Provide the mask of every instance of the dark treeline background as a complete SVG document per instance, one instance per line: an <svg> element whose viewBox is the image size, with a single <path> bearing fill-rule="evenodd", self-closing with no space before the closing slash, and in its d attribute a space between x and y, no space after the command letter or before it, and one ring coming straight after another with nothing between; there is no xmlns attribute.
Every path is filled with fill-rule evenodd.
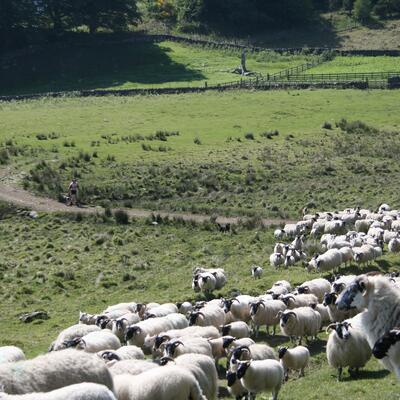
<svg viewBox="0 0 400 400"><path fill-rule="evenodd" d="M321 12L343 10L351 13L362 22L369 20L371 13L380 18L390 18L400 15L400 0L0 0L0 50L23 47L29 44L57 40L67 32L83 30L93 34L101 29L115 32L129 30L143 19L161 21L171 29L187 32L243 34L249 34L275 28L293 28L301 26L312 26L319 22L318 16Z"/></svg>

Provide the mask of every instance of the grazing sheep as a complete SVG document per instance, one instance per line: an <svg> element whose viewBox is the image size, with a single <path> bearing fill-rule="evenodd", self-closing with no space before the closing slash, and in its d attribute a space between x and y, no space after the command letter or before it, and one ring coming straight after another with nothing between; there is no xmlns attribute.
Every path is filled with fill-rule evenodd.
<svg viewBox="0 0 400 400"><path fill-rule="evenodd" d="M216 288L216 279L214 275L210 273L200 273L198 279L198 285L201 291L207 294L209 294L213 292Z"/></svg>
<svg viewBox="0 0 400 400"><path fill-rule="evenodd" d="M280 325L282 333L292 339L295 338L299 338L299 344L301 344L302 338L309 336L316 338L321 328L321 315L310 307L301 307L293 310L287 310L278 314L280 318Z"/></svg>
<svg viewBox="0 0 400 400"><path fill-rule="evenodd" d="M77 344L77 349L83 350L90 353L96 353L100 351L109 349L114 350L119 349L121 346L120 340L108 329L103 329L105 330L91 332L81 338Z"/></svg>
<svg viewBox="0 0 400 400"><path fill-rule="evenodd" d="M0 347L0 364L11 362L15 362L25 360L26 358L22 350L19 348L15 346L2 346L4 347Z"/></svg>
<svg viewBox="0 0 400 400"><path fill-rule="evenodd" d="M366 337L371 348L373 347L379 338L392 329L400 325L400 292L386 277L378 275L361 275L341 293L336 303L339 310L345 310L355 308L362 312L357 315L358 319L358 327ZM394 370L391 364L385 357L381 362L390 371Z"/></svg>
<svg viewBox="0 0 400 400"><path fill-rule="evenodd" d="M288 238L294 238L300 233L299 228L296 224L286 224L283 229L283 230Z"/></svg>
<svg viewBox="0 0 400 400"><path fill-rule="evenodd" d="M107 365L112 376L127 374L132 375L138 375L145 371L159 367L159 364L152 362L148 360L136 360L130 359L132 360L113 361L107 364Z"/></svg>
<svg viewBox="0 0 400 400"><path fill-rule="evenodd" d="M126 342L131 345L135 345L143 348L146 336L150 336L160 334L158 333L172 329L186 328L188 326L188 322L184 315L178 313L174 314L170 314L164 317L154 318L148 319L140 322L129 327L126 332L125 339Z"/></svg>
<svg viewBox="0 0 400 400"><path fill-rule="evenodd" d="M310 357L310 352L306 347L302 346L298 346L289 350L287 347L280 347L278 350L278 355L282 366L284 370L284 374L285 380L288 380L289 370L295 370L300 371L299 375L300 377L304 376L304 369L308 366Z"/></svg>
<svg viewBox="0 0 400 400"><path fill-rule="evenodd" d="M167 358L168 364L173 363L178 366L186 369L193 374L199 384L204 396L209 400L217 400L218 384L218 377L216 368L214 362L210 357L200 354L184 354L172 360Z"/></svg>
<svg viewBox="0 0 400 400"><path fill-rule="evenodd" d="M261 277L263 273L263 268L259 266L252 266L251 271L252 276L256 279L261 279Z"/></svg>
<svg viewBox="0 0 400 400"><path fill-rule="evenodd" d="M348 262L349 266L353 260L354 254L354 253L351 247L347 247L347 246L339 249L340 254L341 252L342 259L342 263L346 265Z"/></svg>
<svg viewBox="0 0 400 400"><path fill-rule="evenodd" d="M164 355L166 357L176 358L181 355L190 353L201 354L211 357L213 357L212 348L210 343L207 339L199 337L184 337L179 339L172 339L165 344Z"/></svg>
<svg viewBox="0 0 400 400"><path fill-rule="evenodd" d="M225 325L221 327L221 332L223 336L231 335L237 338L241 338L248 337L250 336L251 330L249 326L245 322L241 321L236 321L229 324Z"/></svg>
<svg viewBox="0 0 400 400"><path fill-rule="evenodd" d="M172 365L146 371L138 375L118 375L114 377L115 392L119 400L185 400L189 399L194 400L206 400L197 381L193 375L184 368Z"/></svg>
<svg viewBox="0 0 400 400"><path fill-rule="evenodd" d="M299 294L295 296L295 295L290 294L282 296L280 300L284 302L286 305L288 309L294 309L296 308L310 306L314 304L318 304L318 299L315 295L310 293L311 294Z"/></svg>
<svg viewBox="0 0 400 400"><path fill-rule="evenodd" d="M218 306L212 305L208 305L204 307L199 311L192 311L189 316L189 325L191 326L195 325L202 326L213 326L218 328L225 323L225 314L223 309Z"/></svg>
<svg viewBox="0 0 400 400"><path fill-rule="evenodd" d="M384 359L386 356L396 374L398 379L400 380L400 329L396 328L391 330L378 339L374 346L372 350L373 355L378 359Z"/></svg>
<svg viewBox="0 0 400 400"><path fill-rule="evenodd" d="M327 341L326 352L329 365L334 368L338 368L338 381L342 380L341 379L343 367L349 367L349 373L352 375L354 368L357 372L359 368L363 367L371 357L371 349L364 335L359 331L352 327L350 320L342 322L329 325L326 331L333 329Z"/></svg>
<svg viewBox="0 0 400 400"><path fill-rule="evenodd" d="M9 395L0 393L0 400L95 400L116 400L115 396L108 388L101 384L85 382L63 387L46 393L41 392L22 395Z"/></svg>
<svg viewBox="0 0 400 400"><path fill-rule="evenodd" d="M22 394L34 392L48 392L66 386L84 382L89 382L102 384L113 390L113 382L109 371L104 362L95 355L70 349L54 352L29 360L12 363L0 364L0 383L7 394Z"/></svg>
<svg viewBox="0 0 400 400"><path fill-rule="evenodd" d="M312 280L304 282L304 283L297 288L298 293L303 294L313 294L317 297L318 301L318 302L322 302L325 293L330 291L331 285L329 281L325 279L321 278L317 278Z"/></svg>
<svg viewBox="0 0 400 400"><path fill-rule="evenodd" d="M272 326L273 328L273 335L275 335L276 329L276 325L279 324L279 319L276 315L281 311L286 310L286 306L284 302L280 300L271 300L267 301L259 300L252 303L250 312L252 322L255 329L256 337L258 337L259 329L260 326L265 325L267 335L269 335L269 327Z"/></svg>
<svg viewBox="0 0 400 400"><path fill-rule="evenodd" d="M116 350L106 350L98 352L97 355L101 358L107 361L117 360L118 361L133 359L144 359L145 357L143 350L136 346L123 346Z"/></svg>
<svg viewBox="0 0 400 400"><path fill-rule="evenodd" d="M287 237L286 233L284 229L276 229L274 232L274 236L276 240L281 240Z"/></svg>
<svg viewBox="0 0 400 400"><path fill-rule="evenodd" d="M340 220L333 220L325 222L324 233L337 234L343 234L345 231L345 222Z"/></svg>
<svg viewBox="0 0 400 400"><path fill-rule="evenodd" d="M254 360L249 361L243 361L238 363L237 376L240 379L243 386L250 394L254 399L256 393L267 391L272 393L272 400L277 400L279 392L283 382L284 371L280 363L275 360Z"/></svg>
<svg viewBox="0 0 400 400"><path fill-rule="evenodd" d="M339 268L342 263L342 256L340 250L336 249L331 249L329 250L323 254L318 256L316 260L316 267L318 272L324 272L336 269L340 269Z"/></svg>
<svg viewBox="0 0 400 400"><path fill-rule="evenodd" d="M269 258L270 263L271 267L275 267L276 268L281 265L283 265L285 260L285 256L283 254L279 253L272 253Z"/></svg>

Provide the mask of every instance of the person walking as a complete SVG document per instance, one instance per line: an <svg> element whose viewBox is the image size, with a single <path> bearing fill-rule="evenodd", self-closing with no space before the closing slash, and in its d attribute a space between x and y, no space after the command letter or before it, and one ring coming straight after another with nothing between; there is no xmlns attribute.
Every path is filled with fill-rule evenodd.
<svg viewBox="0 0 400 400"><path fill-rule="evenodd" d="M77 179L75 178L73 178L69 185L68 193L69 195L69 204L67 205L77 205L78 185Z"/></svg>

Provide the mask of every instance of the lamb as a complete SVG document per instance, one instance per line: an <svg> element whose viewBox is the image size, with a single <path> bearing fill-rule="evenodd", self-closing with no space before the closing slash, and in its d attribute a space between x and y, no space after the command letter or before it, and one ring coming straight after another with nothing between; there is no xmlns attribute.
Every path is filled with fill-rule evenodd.
<svg viewBox="0 0 400 400"><path fill-rule="evenodd" d="M289 246L287 244L281 243L276 243L274 247L273 253L279 253L285 255Z"/></svg>
<svg viewBox="0 0 400 400"><path fill-rule="evenodd" d="M15 362L25 360L26 358L22 350L19 348L15 346L2 346L4 347L0 347L0 364L11 362Z"/></svg>
<svg viewBox="0 0 400 400"><path fill-rule="evenodd" d="M241 381L244 388L255 398L255 394L260 392L267 391L272 392L272 400L277 400L280 389L283 382L283 378L284 372L282 367L278 361L274 360L254 360L239 362L237 372L237 376Z"/></svg>
<svg viewBox="0 0 400 400"><path fill-rule="evenodd" d="M296 295L290 294L283 296L281 296L281 301L283 301L286 305L288 309L294 309L296 308L310 306L318 303L318 299L315 295L310 293L311 294L300 294Z"/></svg>
<svg viewBox="0 0 400 400"><path fill-rule="evenodd" d="M358 327L365 335L371 348L373 347L379 338L392 329L400 325L400 292L386 277L377 275L361 275L341 293L336 303L339 310L355 308L362 312L356 316L359 318ZM392 371L394 369L388 359L385 358L381 361L386 368Z"/></svg>
<svg viewBox="0 0 400 400"><path fill-rule="evenodd" d="M179 339L172 339L166 343L164 351L164 356L174 358L184 354L190 353L201 354L211 357L213 357L212 348L211 344L207 339L199 337L184 337Z"/></svg>
<svg viewBox="0 0 400 400"><path fill-rule="evenodd" d="M22 395L9 395L0 393L0 400L76 400L116 400L113 392L103 385L94 383L85 382L63 387L46 393L41 392Z"/></svg>
<svg viewBox="0 0 400 400"><path fill-rule="evenodd" d="M115 390L118 400L186 400L190 398L192 400L206 400L197 381L193 375L183 367L173 366L166 366L162 368L158 368L147 371L135 376L129 375L118 375L114 377Z"/></svg>
<svg viewBox="0 0 400 400"><path fill-rule="evenodd" d="M284 263L285 259L285 257L283 254L279 253L272 253L269 258L270 263L271 267L275 267L276 268Z"/></svg>
<svg viewBox="0 0 400 400"><path fill-rule="evenodd" d="M388 356L388 361L391 365L396 374L398 379L400 380L400 329L396 328L391 330L378 339L374 346L372 350L373 355L378 359L382 359Z"/></svg>
<svg viewBox="0 0 400 400"><path fill-rule="evenodd" d="M176 305L172 303L166 303L159 306L151 308L150 310L146 310L143 316L144 319L160 317L163 317L169 314L178 313L178 309Z"/></svg>
<svg viewBox="0 0 400 400"><path fill-rule="evenodd" d="M132 360L112 361L107 364L107 365L112 376L127 374L132 375L138 375L145 371L159 367L159 364L146 360L136 360L130 359Z"/></svg>
<svg viewBox="0 0 400 400"><path fill-rule="evenodd" d="M218 384L218 377L216 368L214 363L210 357L200 354L184 354L172 360L168 359L168 366L172 361L176 365L186 369L193 374L199 384L204 396L209 400L217 400Z"/></svg>
<svg viewBox="0 0 400 400"><path fill-rule="evenodd" d="M140 322L129 327L126 332L125 339L126 342L131 345L135 345L143 348L146 336L156 335L161 332L173 329L185 328L188 326L188 322L184 315L176 313L177 314L170 314L164 317L154 318L148 319Z"/></svg>
<svg viewBox="0 0 400 400"><path fill-rule="evenodd" d="M279 324L279 319L277 316L278 312L286 310L286 306L284 302L280 300L271 300L267 301L259 300L251 303L251 309L250 311L251 319L255 328L256 337L258 337L259 329L260 326L265 325L267 335L269 335L269 327L272 326L273 328L273 335L275 335L276 329L276 325Z"/></svg>
<svg viewBox="0 0 400 400"><path fill-rule="evenodd" d="M390 240L388 244L388 248L389 252L397 253L400 252L400 238L395 237Z"/></svg>
<svg viewBox="0 0 400 400"><path fill-rule="evenodd" d="M304 376L304 369L308 366L310 358L310 352L306 347L302 346L298 346L289 350L287 347L279 347L278 351L278 355L282 366L284 370L284 374L285 380L289 380L288 379L289 370L295 370L300 371L299 375L300 377Z"/></svg>
<svg viewBox="0 0 400 400"><path fill-rule="evenodd" d="M351 376L354 368L357 372L359 368L363 367L371 357L371 350L365 337L360 331L352 327L350 319L346 321L328 325L327 331L332 328L332 331L327 341L326 352L329 365L334 368L338 368L338 381L341 381L343 367L349 367L349 372Z"/></svg>
<svg viewBox="0 0 400 400"><path fill-rule="evenodd" d="M331 322L341 322L347 319L352 317L358 313L356 309L348 310L338 310L338 309L335 303L338 297L338 295L335 291L330 293L326 293L324 297L323 304L323 305L327 307L328 312L329 316Z"/></svg>
<svg viewBox="0 0 400 400"><path fill-rule="evenodd" d="M230 310L235 319L240 320L245 322L249 322L250 318L250 303L256 299L252 296L244 295L240 295L230 300L224 300L224 309L227 314Z"/></svg>
<svg viewBox="0 0 400 400"><path fill-rule="evenodd" d="M337 249L330 249L325 253L321 255L320 254L316 260L316 265L318 273L319 272L323 272L333 270L337 268L339 269L339 268L342 263L342 257L341 252Z"/></svg>
<svg viewBox="0 0 400 400"><path fill-rule="evenodd" d="M287 237L286 233L284 229L276 229L274 232L274 236L276 240L281 240Z"/></svg>
<svg viewBox="0 0 400 400"><path fill-rule="evenodd" d="M255 280L256 279L261 279L261 277L263 273L263 268L259 266L254 265L251 269L251 273Z"/></svg>
<svg viewBox="0 0 400 400"><path fill-rule="evenodd" d="M309 307L301 307L294 310L287 310L278 314L280 318L280 324L281 330L283 334L291 338L299 338L299 344L300 346L303 337L311 336L316 338L318 333L321 328L321 315L316 311Z"/></svg>
<svg viewBox="0 0 400 400"><path fill-rule="evenodd" d="M117 360L118 361L133 359L144 359L145 357L144 353L139 347L135 346L123 346L116 350L104 350L97 353L99 357L107 361Z"/></svg>
<svg viewBox="0 0 400 400"><path fill-rule="evenodd" d="M201 273L198 278L198 285L201 291L207 294L209 294L213 292L216 288L216 280L215 276L210 273Z"/></svg>
<svg viewBox="0 0 400 400"><path fill-rule="evenodd" d="M120 340L110 330L104 329L105 330L91 332L79 339L77 343L77 349L80 349L90 353L96 353L100 351L108 349L115 350L120 348L121 346Z"/></svg>
<svg viewBox="0 0 400 400"><path fill-rule="evenodd" d="M331 285L329 281L325 279L321 278L317 278L312 280L304 282L304 283L297 288L298 293L303 294L313 294L317 297L318 301L318 302L322 302L325 293L330 291Z"/></svg>
<svg viewBox="0 0 400 400"><path fill-rule="evenodd" d="M214 305L212 305L203 307L200 311L192 311L189 316L189 325L191 326L195 325L202 326L208 326L210 325L218 328L225 323L225 314L223 309L219 307Z"/></svg>
<svg viewBox="0 0 400 400"><path fill-rule="evenodd" d="M198 267L194 269L193 276L194 276L198 275L202 273L210 273L215 277L216 281L216 285L215 289L218 290L222 288L226 283L226 279L225 272L222 268L215 268L207 269Z"/></svg>
<svg viewBox="0 0 400 400"><path fill-rule="evenodd" d="M291 266L295 265L296 261L295 257L291 255L286 255L284 262L284 263L285 268L289 268L287 267Z"/></svg>
<svg viewBox="0 0 400 400"><path fill-rule="evenodd" d="M249 326L245 322L241 321L236 321L229 324L225 325L221 327L221 332L223 336L231 335L237 338L241 338L248 337L250 336L251 330Z"/></svg>
<svg viewBox="0 0 400 400"><path fill-rule="evenodd" d="M111 375L104 363L95 355L70 349L54 352L29 360L12 363L0 364L0 384L5 392L9 394L21 394L35 392L48 392L69 385L85 382L89 382L102 384L113 390L113 383Z"/></svg>

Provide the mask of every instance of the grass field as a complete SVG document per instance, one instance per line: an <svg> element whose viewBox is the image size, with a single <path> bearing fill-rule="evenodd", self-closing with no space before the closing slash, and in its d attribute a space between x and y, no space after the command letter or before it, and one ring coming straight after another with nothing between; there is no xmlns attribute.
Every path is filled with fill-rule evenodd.
<svg viewBox="0 0 400 400"><path fill-rule="evenodd" d="M236 50L219 50L170 42L160 43L95 43L83 45L50 46L26 55L0 60L1 75L0 80L0 95L22 93L91 89L126 89L140 87L163 87L204 86L205 82L212 84L241 80L239 75L230 72L240 64L241 52ZM247 66L249 70L262 74L272 73L307 62L316 57L311 55L282 55L272 52L263 52L258 54L248 54Z"/></svg>
<svg viewBox="0 0 400 400"><path fill-rule="evenodd" d="M126 98L45 99L38 101L3 103L0 110L0 139L6 145L1 154L2 162L7 162L29 175L21 184L56 198L65 188L72 175L80 177L83 200L90 203L119 205L198 212L275 216L295 216L307 204L320 208L334 208L357 204L375 208L382 201L396 201L399 178L398 157L399 135L383 132L399 130L400 116L397 110L399 91L325 91L234 92L193 95L157 96ZM347 134L333 125L342 118L363 121L384 131L361 134ZM321 129L325 121L330 122L333 129Z"/></svg>
<svg viewBox="0 0 400 400"><path fill-rule="evenodd" d="M380 72L400 72L400 57L380 56L375 57L361 56L338 56L331 61L321 64L306 71L305 74L322 73L357 73Z"/></svg>
<svg viewBox="0 0 400 400"><path fill-rule="evenodd" d="M108 305L124 301L176 301L200 299L202 295L195 295L190 287L191 271L194 266L202 265L223 267L227 271L228 285L218 294L229 297L234 289L254 295L264 292L277 279L288 279L294 286L316 275L308 275L302 267L294 267L287 271L272 270L268 265L268 257L273 245L272 231L260 229L248 229L239 225L232 234L220 234L212 224L199 225L161 222L156 227L146 220L131 221L129 225L116 225L112 218L108 219L101 215L84 218L42 215L37 221L16 214L1 205L0 266L1 298L0 345L14 344L22 347L30 357L46 350L59 331L77 321L80 310L98 313ZM334 376L335 372L328 367L325 354L326 334L320 333L320 340L310 345L312 360L310 368L304 379L292 379L283 387L281 399L291 399L305 396L310 399L329 399L333 393L340 398L375 400L378 392L383 399L399 399L395 378L383 370L375 360L370 361L358 380L350 379L346 372L344 381L338 384ZM18 320L18 314L39 309L49 311L49 320L25 324ZM399 258L387 255L369 268L387 272L400 267ZM262 280L254 281L250 275L250 267L253 263L264 266L265 272ZM259 340L277 346L286 343L286 339L279 335L272 339L266 337L263 328ZM346 273L360 272L353 266L342 269ZM259 398L267 399L265 394Z"/></svg>

